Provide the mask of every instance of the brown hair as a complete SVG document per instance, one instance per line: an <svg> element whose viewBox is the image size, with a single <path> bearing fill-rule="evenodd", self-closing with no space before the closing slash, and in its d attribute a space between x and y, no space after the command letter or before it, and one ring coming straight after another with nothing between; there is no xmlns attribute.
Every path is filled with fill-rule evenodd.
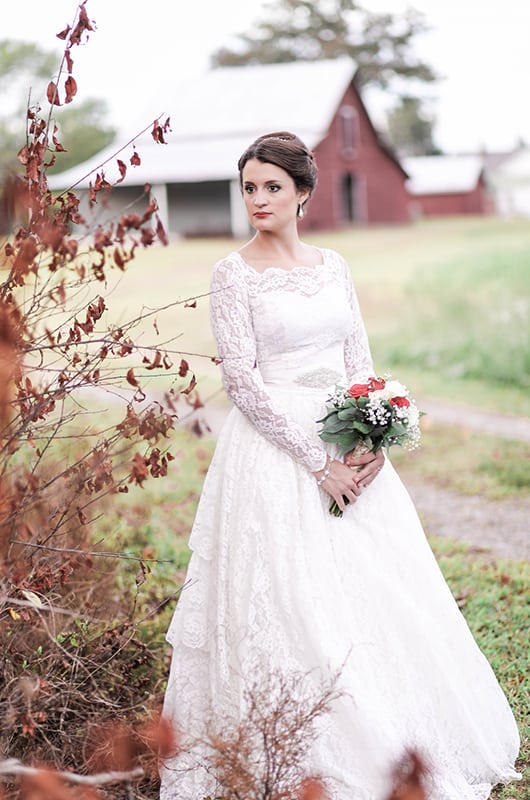
<svg viewBox="0 0 530 800"><path fill-rule="evenodd" d="M282 131L265 134L259 137L248 147L238 161L238 167L241 186L243 168L249 160L256 159L264 163L269 163L284 169L293 180L298 190L308 189L312 194L317 182L317 167L312 153L296 135L289 132Z"/></svg>

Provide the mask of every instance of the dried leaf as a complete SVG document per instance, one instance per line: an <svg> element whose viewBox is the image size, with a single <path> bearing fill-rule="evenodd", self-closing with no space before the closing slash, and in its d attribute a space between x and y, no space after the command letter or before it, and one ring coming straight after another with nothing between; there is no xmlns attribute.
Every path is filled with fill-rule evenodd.
<svg viewBox="0 0 530 800"><path fill-rule="evenodd" d="M71 74L73 69L73 60L71 57L70 50L66 48L64 56L65 55L66 60L68 73Z"/></svg>
<svg viewBox="0 0 530 800"><path fill-rule="evenodd" d="M69 75L65 82L65 90L66 94L64 103L67 104L71 102L77 93L77 84L73 76Z"/></svg>
<svg viewBox="0 0 530 800"><path fill-rule="evenodd" d="M187 374L189 370L189 366L188 362L184 359L181 359L181 360L178 373L180 377L185 377Z"/></svg>
<svg viewBox="0 0 530 800"><path fill-rule="evenodd" d="M192 376L191 380L189 384L185 389L180 392L185 395L190 395L190 394L196 386L197 382L194 374ZM202 407L202 402L201 405Z"/></svg>
<svg viewBox="0 0 530 800"><path fill-rule="evenodd" d="M124 179L126 175L127 171L127 167L123 161L119 159L117 159L117 163L120 173L120 179L116 182L117 184L121 183Z"/></svg>
<svg viewBox="0 0 530 800"><path fill-rule="evenodd" d="M27 600L34 606L38 608L43 608L44 606L39 596L33 592L28 590L22 590L22 593Z"/></svg>
<svg viewBox="0 0 530 800"><path fill-rule="evenodd" d="M166 247L169 243L169 239L167 235L166 231L159 216L157 214L156 218L157 222L156 227L156 233L161 243Z"/></svg>
<svg viewBox="0 0 530 800"><path fill-rule="evenodd" d="M51 105L55 105L60 106L61 104L59 98L58 89L56 84L52 81L50 81L47 88L47 97L48 101Z"/></svg>
<svg viewBox="0 0 530 800"><path fill-rule="evenodd" d="M58 38L61 40L65 40L71 28L68 24L67 27L62 31L57 34L56 33L56 38Z"/></svg>
<svg viewBox="0 0 530 800"><path fill-rule="evenodd" d="M130 368L127 373L126 375L126 379L129 384L136 388L139 387L138 381L135 377L133 368Z"/></svg>
<svg viewBox="0 0 530 800"><path fill-rule="evenodd" d="M130 164L133 166L138 166L141 164L141 160L139 155L137 151L135 149L130 159Z"/></svg>

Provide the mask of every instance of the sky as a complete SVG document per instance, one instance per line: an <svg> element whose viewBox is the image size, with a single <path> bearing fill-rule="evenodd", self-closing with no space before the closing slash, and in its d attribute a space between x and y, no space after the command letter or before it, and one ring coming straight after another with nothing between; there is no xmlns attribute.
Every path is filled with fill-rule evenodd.
<svg viewBox="0 0 530 800"><path fill-rule="evenodd" d="M431 30L416 40L415 52L430 63L443 79L423 91L429 108L436 118L435 141L445 152L493 151L510 149L522 138L530 144L530 2L524 0L371 0L361 2L368 10L399 13L409 5L424 13ZM182 79L206 71L210 55L217 47L230 43L235 34L248 30L252 22L266 14L267 0L159 0L151 4L143 0L88 0L86 7L90 18L98 24L87 45L72 51L80 98L101 97L107 101L110 120L124 136L131 136L160 113L170 113L175 122L175 87ZM0 38L32 40L47 48L60 50L61 42L54 36L75 16L75 0L55 0L50 4L39 0L26 0L6 3L1 15ZM373 93L365 98L377 125L391 100L387 94Z"/></svg>

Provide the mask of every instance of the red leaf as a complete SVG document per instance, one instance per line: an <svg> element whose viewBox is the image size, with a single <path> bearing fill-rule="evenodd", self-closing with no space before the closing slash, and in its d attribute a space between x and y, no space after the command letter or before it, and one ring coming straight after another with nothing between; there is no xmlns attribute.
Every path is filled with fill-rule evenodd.
<svg viewBox="0 0 530 800"><path fill-rule="evenodd" d="M131 367L128 371L126 376L127 382L135 388L139 386L137 379L135 378L134 371Z"/></svg>
<svg viewBox="0 0 530 800"><path fill-rule="evenodd" d="M65 58L66 60L68 73L70 74L72 73L73 65L73 60L71 57L70 50L66 48L65 53Z"/></svg>
<svg viewBox="0 0 530 800"><path fill-rule="evenodd" d="M85 7L85 3L82 3L79 7L79 16L78 21L70 36L69 43L70 45L77 44L77 45L81 44L81 37L84 31L94 31L87 14Z"/></svg>
<svg viewBox="0 0 530 800"><path fill-rule="evenodd" d="M121 177L120 178L116 183L121 183L124 179L126 175L127 171L127 167L123 161L119 159L117 159L117 163L120 173Z"/></svg>
<svg viewBox="0 0 530 800"><path fill-rule="evenodd" d="M48 101L51 105L55 105L60 106L61 104L59 98L57 86L53 81L50 81L47 88L47 97Z"/></svg>
<svg viewBox="0 0 530 800"><path fill-rule="evenodd" d="M195 299L194 301L189 303L185 303L184 307L187 308L196 308L197 306L197 302Z"/></svg>
<svg viewBox="0 0 530 800"><path fill-rule="evenodd" d="M65 105L71 102L77 93L77 84L73 76L69 75L65 82L65 90L66 94L65 99Z"/></svg>
<svg viewBox="0 0 530 800"><path fill-rule="evenodd" d="M193 374L191 380L189 384L185 389L181 391L182 394L189 395L193 390L197 384L197 382L195 376Z"/></svg>
<svg viewBox="0 0 530 800"><path fill-rule="evenodd" d="M30 157L29 150L27 145L24 145L19 151L17 155L18 160L25 166L27 165Z"/></svg>
<svg viewBox="0 0 530 800"><path fill-rule="evenodd" d="M58 38L62 40L65 40L71 28L68 24L67 27L62 31L57 34L56 33L56 38Z"/></svg>
<svg viewBox="0 0 530 800"><path fill-rule="evenodd" d="M136 150L134 150L133 154L130 159L130 162L132 166L139 166L141 163L141 159Z"/></svg>
<svg viewBox="0 0 530 800"><path fill-rule="evenodd" d="M164 133L166 129L166 125L164 125L164 129L159 123L158 119L154 119L153 126L151 134L155 142L160 143L166 143L164 136Z"/></svg>
<svg viewBox="0 0 530 800"><path fill-rule="evenodd" d="M180 363L179 370L179 376L184 378L189 370L189 366L188 362L184 359L182 359Z"/></svg>
<svg viewBox="0 0 530 800"><path fill-rule="evenodd" d="M113 256L115 262L118 267L118 268L123 270L125 265L125 261L123 257L118 248L117 246L114 251Z"/></svg>
<svg viewBox="0 0 530 800"><path fill-rule="evenodd" d="M157 222L156 229L156 233L161 243L165 246L169 245L169 240L167 234L163 225L158 215L156 216Z"/></svg>
<svg viewBox="0 0 530 800"><path fill-rule="evenodd" d="M144 356L143 363L148 363L147 370L151 370L162 367L162 357L161 353L157 349L154 360L151 363L148 358Z"/></svg>

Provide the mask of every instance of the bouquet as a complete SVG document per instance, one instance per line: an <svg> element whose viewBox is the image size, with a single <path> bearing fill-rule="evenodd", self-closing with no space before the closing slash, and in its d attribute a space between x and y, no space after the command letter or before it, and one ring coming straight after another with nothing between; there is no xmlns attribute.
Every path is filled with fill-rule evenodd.
<svg viewBox="0 0 530 800"><path fill-rule="evenodd" d="M418 446L420 438L419 420L421 415L405 386L395 380L376 377L370 377L366 383L353 385L346 389L338 385L326 404L328 412L324 418L317 422L323 424L319 434L323 441L337 444L343 454L353 450L355 457L370 451L376 453L383 446L387 448L393 445L399 445L411 450ZM334 499L330 507L330 512L336 516L342 516L342 512Z"/></svg>

